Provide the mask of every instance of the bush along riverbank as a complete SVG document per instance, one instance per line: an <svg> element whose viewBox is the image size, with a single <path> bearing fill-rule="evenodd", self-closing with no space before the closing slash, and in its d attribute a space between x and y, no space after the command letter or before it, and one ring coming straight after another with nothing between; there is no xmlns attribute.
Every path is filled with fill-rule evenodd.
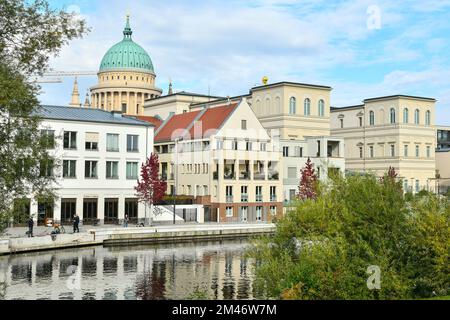
<svg viewBox="0 0 450 320"><path fill-rule="evenodd" d="M369 174L346 177L335 177L327 185L315 183L316 197L299 201L294 209L278 222L274 238L261 238L254 242L249 254L259 261L256 268L257 281L255 285L265 292L266 297L286 299L418 299L450 295L450 204L448 198L424 192L419 195L405 197L401 182L392 174L381 179Z"/></svg>

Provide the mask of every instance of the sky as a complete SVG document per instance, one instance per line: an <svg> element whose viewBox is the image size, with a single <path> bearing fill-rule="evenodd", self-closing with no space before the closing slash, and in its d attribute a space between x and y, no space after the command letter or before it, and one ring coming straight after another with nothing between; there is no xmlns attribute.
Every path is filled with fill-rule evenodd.
<svg viewBox="0 0 450 320"><path fill-rule="evenodd" d="M110 47L121 40L126 14L130 14L134 40L150 53L157 76L157 85L166 93L171 78L175 91L185 91L223 96L247 94L250 88L261 84L262 76L267 76L270 82L289 81L332 86L331 106L339 107L360 104L367 98L397 94L431 97L437 99L436 124L450 125L450 0L403 1L381 0L245 0L210 1L194 0L141 0L118 1L114 0L50 0L52 7L74 12L86 21L91 30L87 36L73 41L51 60L50 67L57 71L97 71L102 57ZM43 84L40 98L43 104L65 105L69 103L74 78L65 78L63 84ZM82 101L89 87L97 83L96 75L79 77L79 85Z"/></svg>

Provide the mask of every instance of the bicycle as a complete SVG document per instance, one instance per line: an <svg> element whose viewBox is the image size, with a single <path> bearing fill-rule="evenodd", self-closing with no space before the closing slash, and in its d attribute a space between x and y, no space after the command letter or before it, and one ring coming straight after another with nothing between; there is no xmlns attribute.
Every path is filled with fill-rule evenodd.
<svg viewBox="0 0 450 320"><path fill-rule="evenodd" d="M64 226L61 224L53 223L53 232L51 233L60 234L64 234L66 232Z"/></svg>

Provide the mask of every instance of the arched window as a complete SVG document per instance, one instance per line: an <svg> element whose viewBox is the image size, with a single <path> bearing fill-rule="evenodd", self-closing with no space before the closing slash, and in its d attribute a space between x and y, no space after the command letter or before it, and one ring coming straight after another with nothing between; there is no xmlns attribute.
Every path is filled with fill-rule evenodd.
<svg viewBox="0 0 450 320"><path fill-rule="evenodd" d="M415 118L415 124L418 124L416 125L420 124L420 113L419 109L416 109L415 111L415 115L414 120Z"/></svg>
<svg viewBox="0 0 450 320"><path fill-rule="evenodd" d="M426 111L425 122L425 124L429 126L431 123L431 113L428 109L428 111Z"/></svg>
<svg viewBox="0 0 450 320"><path fill-rule="evenodd" d="M309 116L310 114L310 109L311 103L309 98L306 98L304 102L304 114L305 116Z"/></svg>
<svg viewBox="0 0 450 320"><path fill-rule="evenodd" d="M296 114L296 99L295 97L291 97L290 100L289 110L289 114Z"/></svg>
<svg viewBox="0 0 450 320"><path fill-rule="evenodd" d="M370 126L374 126L375 124L375 115L374 111L370 111L369 114L369 122Z"/></svg>
<svg viewBox="0 0 450 320"><path fill-rule="evenodd" d="M403 111L403 123L408 123L409 121L409 112L408 108L405 108Z"/></svg>
<svg viewBox="0 0 450 320"><path fill-rule="evenodd" d="M320 117L324 117L325 113L325 105L324 100L320 99L322 100L319 100L318 105L318 113Z"/></svg>
<svg viewBox="0 0 450 320"><path fill-rule="evenodd" d="M391 124L395 124L396 122L396 115L395 110L396 109L392 108L390 110L390 122Z"/></svg>

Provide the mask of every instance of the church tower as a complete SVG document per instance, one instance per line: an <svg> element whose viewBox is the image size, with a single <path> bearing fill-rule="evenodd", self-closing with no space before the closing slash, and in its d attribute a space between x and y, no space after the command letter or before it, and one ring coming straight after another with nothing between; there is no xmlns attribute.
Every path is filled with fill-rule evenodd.
<svg viewBox="0 0 450 320"><path fill-rule="evenodd" d="M80 107L81 105L80 101L80 97L78 88L78 84L77 77L75 77L74 84L73 88L71 101L69 104L69 106L76 107Z"/></svg>
<svg viewBox="0 0 450 320"><path fill-rule="evenodd" d="M123 33L123 39L108 50L101 62L98 74L98 84L91 88L91 107L110 111L114 110L130 115L141 115L143 112L143 107L145 100L160 97L163 91L155 86L155 82L156 76L151 58L147 52L139 45L132 40L132 36L133 32L131 28L129 16L127 16L126 23Z"/></svg>

